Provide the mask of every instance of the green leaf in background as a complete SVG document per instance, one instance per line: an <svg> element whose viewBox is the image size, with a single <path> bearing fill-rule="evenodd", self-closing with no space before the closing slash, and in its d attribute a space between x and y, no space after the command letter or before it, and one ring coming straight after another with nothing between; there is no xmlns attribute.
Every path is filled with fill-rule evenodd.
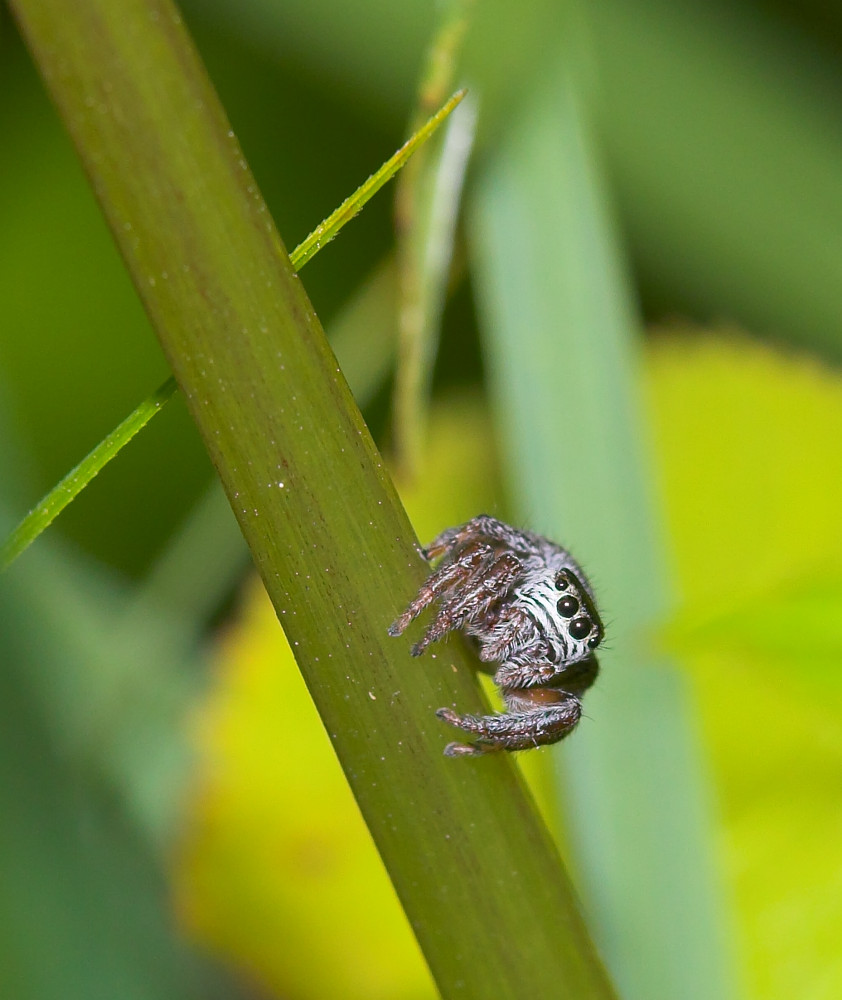
<svg viewBox="0 0 842 1000"><path fill-rule="evenodd" d="M569 546L590 573L608 625L600 679L585 700L585 716L576 733L555 751L563 781L566 824L585 899L612 972L624 997L636 1000L665 997L722 999L732 993L710 833L712 829L698 745L694 739L687 688L680 674L645 651L645 631L664 614L667 589L647 483L646 453L637 398L636 326L583 108L573 81L557 71L536 86L516 125L488 161L471 204L470 233L495 405L517 509L523 523Z"/></svg>
<svg viewBox="0 0 842 1000"><path fill-rule="evenodd" d="M648 386L681 596L680 614L662 638L679 649L688 665L713 760L730 894L736 903L735 940L749 1000L781 1000L799 995L831 1000L842 993L842 961L838 932L842 922L842 682L840 623L842 619L842 451L842 383L839 374L808 358L774 351L731 330L708 335L684 330L657 338L648 352Z"/></svg>
<svg viewBox="0 0 842 1000"><path fill-rule="evenodd" d="M755 332L808 344L838 360L842 355L842 256L838 250L842 221L842 129L838 112L842 81L836 39L822 16L811 25L812 35L796 23L805 6L661 0L600 0L582 5L599 81L596 110L632 251L645 288L658 311L690 311L701 320L736 319Z"/></svg>
<svg viewBox="0 0 842 1000"><path fill-rule="evenodd" d="M364 6L336 2L315 4L308 0L288 0L281 6L273 0L252 0L248 4L232 3L228 0L200 0L184 5L191 19L200 14L219 23L227 36L233 32L259 50L268 48L278 57L299 66L313 60L321 67L316 78L346 99L348 105L395 112L393 123L402 121L415 96L416 68L425 44L435 30L436 12L430 4L413 0L397 5L390 0L368 0Z"/></svg>
<svg viewBox="0 0 842 1000"><path fill-rule="evenodd" d="M472 15L482 28L466 49L468 80L483 81L483 114L479 135L481 145L490 121L503 122L535 75L541 76L563 48L567 66L585 67L600 137L638 274L653 312L691 313L701 318L733 317L755 331L807 343L839 359L841 322L839 233L842 228L842 129L837 109L842 98L842 74L838 57L842 28L834 6L795 2L764 3L681 0L609 0L564 4L543 0L516 7L499 0L477 4ZM359 0L351 14L344 0L236 3L214 0L212 14L228 31L250 39L317 76L326 72L349 105L377 106L399 117L410 103L422 42L430 37L432 12L426 0L408 0L385 11L383 0ZM390 37L380 48L372 42L372 26ZM205 0L191 6L195 13L209 8ZM402 58L409 72L396 73Z"/></svg>
<svg viewBox="0 0 842 1000"><path fill-rule="evenodd" d="M108 1000L116 996L155 1000L201 996L234 998L238 995L225 975L197 959L176 935L160 858L163 843L170 843L191 757L180 735L186 705L197 689L198 657L184 654L173 629L158 616L133 635L114 627L126 600L120 586L101 571L45 546L0 582L0 844L4 873L0 888L0 995L27 1000Z"/></svg>
<svg viewBox="0 0 842 1000"><path fill-rule="evenodd" d="M822 564L804 576L794 576L749 599L717 609L715 597L710 599L709 607L699 610L699 619L681 618L668 632L670 645L698 651L700 647L729 650L763 658L785 669L789 682L797 685L802 676L812 685L819 676L838 689L842 682L842 616L842 566L832 573Z"/></svg>

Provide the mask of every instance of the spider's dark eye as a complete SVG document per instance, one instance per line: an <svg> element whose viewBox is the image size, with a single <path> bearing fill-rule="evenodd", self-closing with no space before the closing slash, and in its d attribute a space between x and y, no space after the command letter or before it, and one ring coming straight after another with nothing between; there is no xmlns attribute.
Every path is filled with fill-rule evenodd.
<svg viewBox="0 0 842 1000"><path fill-rule="evenodd" d="M578 600L574 597L569 595L561 598L557 603L557 609L560 615L565 618L572 618L578 611L580 606Z"/></svg>
<svg viewBox="0 0 842 1000"><path fill-rule="evenodd" d="M588 636L592 627L592 622L587 617L580 617L571 622L569 628L569 632L572 637L577 640L581 640Z"/></svg>
<svg viewBox="0 0 842 1000"><path fill-rule="evenodd" d="M557 575L555 579L555 587L559 590L569 590L573 585L573 581L568 570L561 570Z"/></svg>
<svg viewBox="0 0 842 1000"><path fill-rule="evenodd" d="M589 648L594 649L598 647L601 636L597 633L590 638L587 643Z"/></svg>

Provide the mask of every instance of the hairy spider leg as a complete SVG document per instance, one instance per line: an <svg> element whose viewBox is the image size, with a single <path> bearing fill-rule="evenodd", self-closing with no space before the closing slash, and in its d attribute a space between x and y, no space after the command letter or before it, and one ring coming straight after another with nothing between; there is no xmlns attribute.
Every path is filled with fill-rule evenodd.
<svg viewBox="0 0 842 1000"><path fill-rule="evenodd" d="M574 729L581 716L581 703L577 697L566 692L550 690L547 694L552 696L552 701L541 698L533 700L534 708L486 716L460 715L447 708L439 709L436 714L440 719L477 737L474 743L449 743L443 752L449 756L478 755L502 750L515 751L556 743ZM504 700L522 709L529 703L524 697L524 692L504 692ZM545 695L543 689L536 694Z"/></svg>
<svg viewBox="0 0 842 1000"><path fill-rule="evenodd" d="M427 547L424 551L424 555L427 560L432 562L441 556L449 555L452 551L459 543L465 539L462 536L465 526L449 528L439 534Z"/></svg>
<svg viewBox="0 0 842 1000"><path fill-rule="evenodd" d="M425 552L428 561L449 553L460 544L475 539L481 539L496 545L503 544L510 548L519 549L518 534L508 525L489 515L482 514L473 518L462 526L446 529L430 543Z"/></svg>
<svg viewBox="0 0 842 1000"><path fill-rule="evenodd" d="M469 626L478 623L486 623L501 613L494 608L495 604L504 603L510 589L523 574L523 564L512 552L505 552L495 557L484 574L467 592L457 597L457 607L455 611L461 627L465 625Z"/></svg>
<svg viewBox="0 0 842 1000"><path fill-rule="evenodd" d="M466 547L461 554L458 562L445 562L431 574L407 608L388 629L388 635L399 636L418 615L438 597L452 588L465 586L493 555L493 550L487 544L477 541Z"/></svg>
<svg viewBox="0 0 842 1000"><path fill-rule="evenodd" d="M422 638L411 650L413 656L420 655L429 644L441 638L450 631L460 628L473 619L481 618L522 573L522 567L520 561L510 553L505 553L496 559L472 586L465 588L466 593L457 593L457 597L444 603Z"/></svg>

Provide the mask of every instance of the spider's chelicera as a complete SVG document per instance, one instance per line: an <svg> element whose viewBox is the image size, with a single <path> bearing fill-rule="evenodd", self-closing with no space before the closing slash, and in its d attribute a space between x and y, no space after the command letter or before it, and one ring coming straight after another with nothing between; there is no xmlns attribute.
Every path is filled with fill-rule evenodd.
<svg viewBox="0 0 842 1000"><path fill-rule="evenodd" d="M447 708L438 709L438 717L475 737L471 743L449 743L444 751L448 756L477 755L500 750L521 750L559 741L573 729L581 716L581 696L597 676L598 666L594 653L604 634L590 585L581 569L565 549L536 534L517 530L488 515L479 515L460 527L447 529L436 538L424 553L428 561L442 560L405 611L391 626L388 634L398 637L428 605L438 601L437 615L411 651L415 656L456 628L477 639L481 661L490 665L507 711L487 716L460 715Z"/></svg>

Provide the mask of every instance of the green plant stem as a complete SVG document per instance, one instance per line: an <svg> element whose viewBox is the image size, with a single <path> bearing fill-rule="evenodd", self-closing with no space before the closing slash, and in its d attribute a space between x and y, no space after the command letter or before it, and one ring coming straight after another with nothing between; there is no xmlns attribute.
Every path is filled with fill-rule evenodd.
<svg viewBox="0 0 842 1000"><path fill-rule="evenodd" d="M70 133L221 480L343 767L444 997L566 997L576 1000L611 998L613 992L583 924L551 839L538 819L510 760L497 756L470 762L447 759L440 752L450 734L432 713L443 704L480 712L483 706L469 661L456 643L419 663L409 656L409 641L388 638L386 629L426 575L410 526L176 9L164 0L14 0L13 8Z"/></svg>

